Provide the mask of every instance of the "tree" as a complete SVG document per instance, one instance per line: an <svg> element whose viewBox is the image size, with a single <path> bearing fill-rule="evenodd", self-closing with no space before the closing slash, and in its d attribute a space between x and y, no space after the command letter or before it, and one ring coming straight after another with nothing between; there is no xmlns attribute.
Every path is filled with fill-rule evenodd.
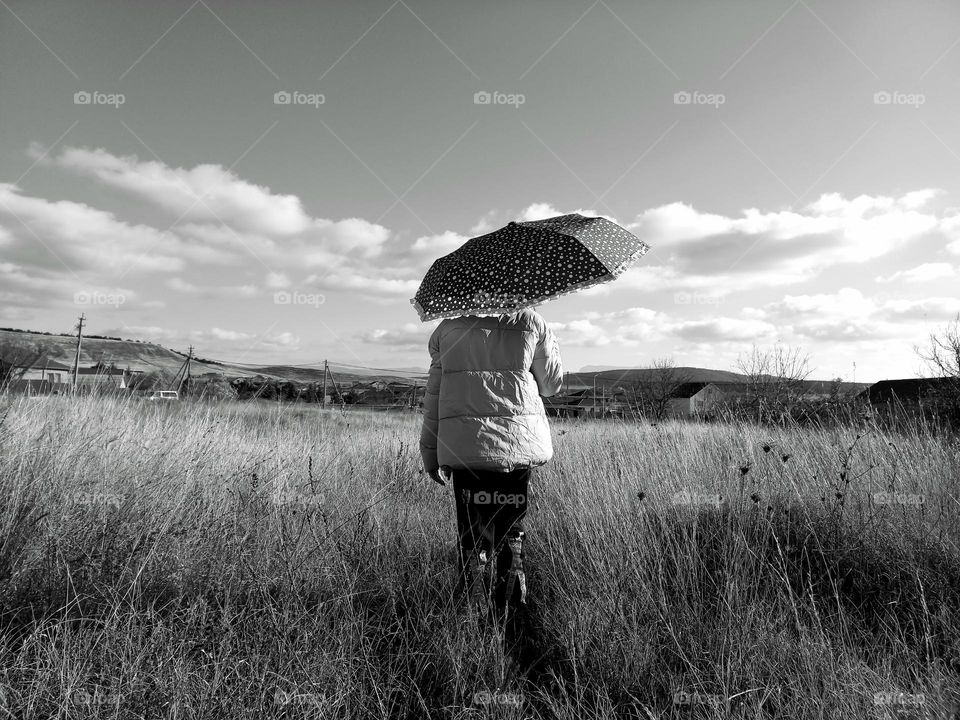
<svg viewBox="0 0 960 720"><path fill-rule="evenodd" d="M802 394L804 384L811 372L809 355L800 349L779 345L764 349L754 345L748 355L739 357L737 363L738 370L746 377L747 391L746 403L759 421L783 418Z"/></svg>
<svg viewBox="0 0 960 720"><path fill-rule="evenodd" d="M929 337L929 344L926 349L914 349L926 363L929 369L938 376L951 378L960 379L960 313L956 318L945 326L939 333L933 331Z"/></svg>
<svg viewBox="0 0 960 720"><path fill-rule="evenodd" d="M953 422L960 426L960 313L939 332L931 332L926 349L915 348L916 352L925 363L930 372L942 381L927 392L926 400L937 415L948 418Z"/></svg>
<svg viewBox="0 0 960 720"><path fill-rule="evenodd" d="M670 401L682 385L690 381L691 377L688 371L677 367L673 357L662 357L654 360L646 373L647 379L633 384L632 391L640 413L647 415L658 421L666 416Z"/></svg>

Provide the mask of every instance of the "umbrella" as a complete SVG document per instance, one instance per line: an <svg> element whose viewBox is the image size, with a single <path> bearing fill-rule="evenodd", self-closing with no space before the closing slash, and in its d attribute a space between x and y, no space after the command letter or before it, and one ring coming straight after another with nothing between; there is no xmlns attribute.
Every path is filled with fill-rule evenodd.
<svg viewBox="0 0 960 720"><path fill-rule="evenodd" d="M422 321L456 316L510 313L591 286L616 279L630 264L648 251L650 246L622 227L601 217L588 217L573 213L537 221L513 222L498 230L469 240L456 250L436 260L429 269L412 301Z"/></svg>

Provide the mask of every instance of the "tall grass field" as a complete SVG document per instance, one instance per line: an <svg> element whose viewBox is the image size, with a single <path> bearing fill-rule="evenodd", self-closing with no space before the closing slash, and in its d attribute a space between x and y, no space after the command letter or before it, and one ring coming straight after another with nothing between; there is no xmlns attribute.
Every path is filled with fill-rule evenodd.
<svg viewBox="0 0 960 720"><path fill-rule="evenodd" d="M159 405L134 399L9 396L0 400L0 718L784 718L955 718L960 696L960 449L954 439L920 429L893 434L866 423L827 429L722 424L609 422L551 419L555 457L532 475L525 553L529 599L526 641L516 647L456 599L457 549L452 491L420 472L419 415L329 410L303 405L184 402Z"/></svg>

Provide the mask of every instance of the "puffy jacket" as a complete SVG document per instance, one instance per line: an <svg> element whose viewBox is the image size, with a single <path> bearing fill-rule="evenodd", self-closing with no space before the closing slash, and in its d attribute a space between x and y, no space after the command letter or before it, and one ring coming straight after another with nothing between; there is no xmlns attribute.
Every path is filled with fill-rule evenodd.
<svg viewBox="0 0 960 720"><path fill-rule="evenodd" d="M542 317L535 310L527 309L514 315L461 317L443 320L431 335L428 345L431 358L429 377L423 402L424 414L420 445L424 467L428 472L444 465L456 469L464 468L505 471L542 465L552 458L553 451L550 431L541 396L552 396L560 389L562 382L562 365L556 338Z"/></svg>

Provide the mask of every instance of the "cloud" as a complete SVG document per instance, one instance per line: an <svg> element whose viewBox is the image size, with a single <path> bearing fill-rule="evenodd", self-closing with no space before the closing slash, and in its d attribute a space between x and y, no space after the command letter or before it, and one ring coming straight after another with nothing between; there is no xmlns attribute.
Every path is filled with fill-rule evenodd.
<svg viewBox="0 0 960 720"><path fill-rule="evenodd" d="M885 301L879 309L880 313L886 316L901 319L936 319L947 320L960 313L960 298L952 297L930 297L921 299L893 299Z"/></svg>
<svg viewBox="0 0 960 720"><path fill-rule="evenodd" d="M272 289L280 289L289 287L291 283L289 277L282 273L268 272L265 281L265 287Z"/></svg>
<svg viewBox="0 0 960 720"><path fill-rule="evenodd" d="M438 323L406 323L395 329L375 329L357 336L361 342L391 346L397 348L404 348L426 350L429 338Z"/></svg>
<svg viewBox="0 0 960 720"><path fill-rule="evenodd" d="M146 200L189 220L210 223L227 222L233 227L274 236L288 236L303 232L311 226L311 219L303 210L300 200L296 196L275 194L269 188L244 181L229 170L215 164L203 164L190 168L172 168L159 161L140 161L135 155L116 156L101 148L94 149L66 147L56 156L47 156L42 162L95 178L103 183ZM33 148L33 154L42 154L41 148Z"/></svg>
<svg viewBox="0 0 960 720"><path fill-rule="evenodd" d="M573 213L582 215L588 217L603 217L613 222L618 222L611 216L601 214L591 209L579 209L567 211L561 211L557 209L549 203L533 203L525 208L521 213L519 221L533 221L545 219L559 215L564 215Z"/></svg>
<svg viewBox="0 0 960 720"><path fill-rule="evenodd" d="M242 297L251 298L261 293L260 289L254 285L230 286L199 286L185 281L180 278L176 277L167 281L168 287L180 293L205 297L234 298Z"/></svg>
<svg viewBox="0 0 960 720"><path fill-rule="evenodd" d="M6 257L18 260L22 264L77 273L87 270L124 272L132 266L143 265L157 272L180 271L184 266L185 246L176 236L146 225L126 223L111 213L93 208L85 204L65 200L51 201L25 195L15 185L0 183L0 219L7 235L16 237L4 253Z"/></svg>
<svg viewBox="0 0 960 720"><path fill-rule="evenodd" d="M466 242L469 238L452 231L448 231L438 235L428 236L424 236L417 238L409 250L416 255L435 257L439 257L447 254L459 248L462 244Z"/></svg>
<svg viewBox="0 0 960 720"><path fill-rule="evenodd" d="M956 270L952 264L944 262L935 262L933 263L925 263L910 269L902 271L898 271L886 277L876 277L877 282L886 283L901 280L912 283L919 282L926 282L947 277L952 277L956 274Z"/></svg>
<svg viewBox="0 0 960 720"><path fill-rule="evenodd" d="M758 320L720 317L701 320L684 321L671 326L669 332L680 338L696 342L715 341L749 341L758 343L771 341L775 336L776 330L774 325Z"/></svg>
<svg viewBox="0 0 960 720"><path fill-rule="evenodd" d="M496 210L491 210L479 218L477 222L469 229L469 233L473 236L477 236L491 232L498 227L492 223L498 214Z"/></svg>
<svg viewBox="0 0 960 720"><path fill-rule="evenodd" d="M306 281L310 286L326 290L346 290L377 297L399 298L398 297L412 298L419 286L420 281L414 279L394 278L368 273L344 271L321 276L313 275L308 277Z"/></svg>
<svg viewBox="0 0 960 720"><path fill-rule="evenodd" d="M135 155L119 156L102 149L66 147L59 154L43 158L42 163L90 177L125 193L132 194L173 214L178 228L187 236L242 253L252 253L273 264L281 265L297 261L304 257L314 264L323 264L339 253L367 258L379 255L391 232L384 226L357 217L335 220L309 216L296 195L275 193L268 187L249 182L217 164L201 164L191 168L172 168L159 161L141 161ZM42 153L42 148L34 147L31 152L38 158Z"/></svg>
<svg viewBox="0 0 960 720"><path fill-rule="evenodd" d="M841 264L858 264L879 258L929 233L939 231L941 222L933 213L922 210L938 190L918 190L897 198L861 195L848 200L839 194L825 194L799 211L790 210L771 212L747 209L738 217L702 212L684 203L677 202L644 211L629 228L654 248L641 262L656 263L652 271L643 271L643 265L627 273L611 288L644 286L650 289L708 287L718 292L793 284L813 278L823 270ZM659 272L663 268L670 268L673 274L666 278Z"/></svg>
<svg viewBox="0 0 960 720"><path fill-rule="evenodd" d="M913 332L915 328L914 322L919 319L946 319L960 311L960 299L948 298L904 299L891 299L882 293L867 297L858 289L846 287L835 292L805 295L785 295L782 300L769 303L760 308L744 308L744 316L773 323L787 334L802 339L837 342L844 341L879 340L903 337Z"/></svg>
<svg viewBox="0 0 960 720"><path fill-rule="evenodd" d="M580 319L567 322L553 322L547 323L556 335L560 346L601 347L611 344L615 339L608 328L603 327L592 320L586 319Z"/></svg>

